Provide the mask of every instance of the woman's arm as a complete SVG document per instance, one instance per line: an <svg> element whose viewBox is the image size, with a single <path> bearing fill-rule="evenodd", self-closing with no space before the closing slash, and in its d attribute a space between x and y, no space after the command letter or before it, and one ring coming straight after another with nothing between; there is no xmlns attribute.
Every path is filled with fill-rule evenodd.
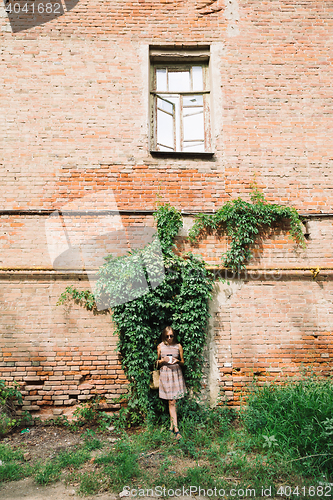
<svg viewBox="0 0 333 500"><path fill-rule="evenodd" d="M180 366L184 366L184 362L183 349L180 343L179 345L179 353L180 357L179 364Z"/></svg>
<svg viewBox="0 0 333 500"><path fill-rule="evenodd" d="M158 359L157 361L158 367L162 366L163 362L164 362L161 358L161 346L160 343L157 347L157 351Z"/></svg>

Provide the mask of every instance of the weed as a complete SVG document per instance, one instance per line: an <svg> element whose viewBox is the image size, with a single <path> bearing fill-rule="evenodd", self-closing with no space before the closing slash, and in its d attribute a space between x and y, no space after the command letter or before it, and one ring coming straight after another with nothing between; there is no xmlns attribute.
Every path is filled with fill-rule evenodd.
<svg viewBox="0 0 333 500"><path fill-rule="evenodd" d="M9 463L2 465L0 468L0 482L11 481L15 481L21 479L30 475L30 467L28 466L23 465L15 463Z"/></svg>
<svg viewBox="0 0 333 500"><path fill-rule="evenodd" d="M43 485L47 485L53 482L55 482L59 480L61 475L61 470L59 464L49 461L42 467L40 469L35 476L35 482L38 484Z"/></svg>
<svg viewBox="0 0 333 500"><path fill-rule="evenodd" d="M16 382L11 386L7 385L4 380L0 380L0 437L5 436L13 428L19 424L20 420L16 415L16 406L22 404L22 396L19 390L19 386Z"/></svg>
<svg viewBox="0 0 333 500"><path fill-rule="evenodd" d="M166 447L170 442L170 433L167 428L163 427L156 427L149 425L144 432L139 435L137 439L138 443L142 443L142 446L146 448L150 447L154 449L162 446Z"/></svg>
<svg viewBox="0 0 333 500"><path fill-rule="evenodd" d="M93 495L106 490L109 482L105 476L101 474L91 473L87 472L80 475L80 482L79 493L86 495Z"/></svg>
<svg viewBox="0 0 333 500"><path fill-rule="evenodd" d="M85 450L90 451L98 450L103 448L104 444L98 439L97 438L93 438L91 439L86 439L85 442L84 446Z"/></svg>
<svg viewBox="0 0 333 500"><path fill-rule="evenodd" d="M98 396L92 398L88 401L78 406L75 411L73 415L75 418L71 425L74 430L77 430L81 426L85 424L89 424L90 425L99 423L100 415L99 406L101 398Z"/></svg>
<svg viewBox="0 0 333 500"><path fill-rule="evenodd" d="M270 385L254 389L247 402L247 407L243 413L243 420L247 430L256 435L262 435L267 447L280 445L295 459L295 466L309 474L316 474L322 472L333 473L333 457L332 450L333 424L332 420L333 406L333 386L331 380L318 379L314 375L297 380L292 380L284 386Z"/></svg>
<svg viewBox="0 0 333 500"><path fill-rule="evenodd" d="M138 460L138 453L130 443L129 441L119 441L116 445L115 452L103 457L100 457L94 461L97 464L106 464L103 471L108 475L111 485L115 487L121 486L128 483L134 478L139 476L140 472L137 460Z"/></svg>
<svg viewBox="0 0 333 500"><path fill-rule="evenodd" d="M179 448L181 449L185 456L187 456L191 458L198 459L199 457L199 453L193 441L192 441L188 439L181 439L179 443Z"/></svg>
<svg viewBox="0 0 333 500"><path fill-rule="evenodd" d="M117 412L113 413L109 415L104 412L101 413L99 423L99 429L103 431L109 426L112 425L116 433L122 434L125 429L129 427L129 423L128 420L130 413L128 408L122 408Z"/></svg>
<svg viewBox="0 0 333 500"><path fill-rule="evenodd" d="M32 467L28 464L22 464L23 458L23 452L20 450L12 450L8 445L0 444L0 460L2 464L0 467L0 482L19 480L20 479L30 475L32 472Z"/></svg>
<svg viewBox="0 0 333 500"><path fill-rule="evenodd" d="M90 452L86 449L80 449L74 452L67 451L59 454L57 458L56 457L56 462L59 466L62 469L67 467L78 468L90 459Z"/></svg>
<svg viewBox="0 0 333 500"><path fill-rule="evenodd" d="M273 434L272 436L263 435L264 441L265 441L263 445L264 449L266 447L270 449L271 448L275 446L278 446L278 442Z"/></svg>
<svg viewBox="0 0 333 500"><path fill-rule="evenodd" d="M12 450L9 445L1 444L0 442L0 458L1 462L6 463L8 462L19 461L23 460L23 452L20 450Z"/></svg>
<svg viewBox="0 0 333 500"><path fill-rule="evenodd" d="M184 478L184 485L189 484L195 486L199 486L202 488L210 488L214 482L214 478L212 476L211 470L207 467L197 467L193 468L189 468Z"/></svg>

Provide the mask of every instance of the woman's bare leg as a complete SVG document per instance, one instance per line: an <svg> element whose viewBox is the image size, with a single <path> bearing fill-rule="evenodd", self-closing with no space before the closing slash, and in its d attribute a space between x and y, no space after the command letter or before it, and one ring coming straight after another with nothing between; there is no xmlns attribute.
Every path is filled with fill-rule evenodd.
<svg viewBox="0 0 333 500"><path fill-rule="evenodd" d="M169 400L169 404L170 424L170 428L174 430L175 433L179 432L178 426L177 423L177 418L176 401L174 400ZM178 440L181 437L179 433L177 436Z"/></svg>

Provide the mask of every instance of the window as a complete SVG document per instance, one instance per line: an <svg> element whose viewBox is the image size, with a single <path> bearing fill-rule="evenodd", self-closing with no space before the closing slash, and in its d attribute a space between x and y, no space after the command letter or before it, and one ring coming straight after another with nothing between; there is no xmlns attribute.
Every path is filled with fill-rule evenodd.
<svg viewBox="0 0 333 500"><path fill-rule="evenodd" d="M210 128L209 105L210 96L208 72L208 58L206 50L203 55L196 55L190 52L183 54L182 52L168 55L163 62L163 53L158 57L152 57L150 90L151 96L151 151L191 153L201 153L210 152Z"/></svg>

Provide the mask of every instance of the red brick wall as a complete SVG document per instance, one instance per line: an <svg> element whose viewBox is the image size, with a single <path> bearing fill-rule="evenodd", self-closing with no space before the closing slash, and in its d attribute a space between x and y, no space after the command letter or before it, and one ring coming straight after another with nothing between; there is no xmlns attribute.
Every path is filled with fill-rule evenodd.
<svg viewBox="0 0 333 500"><path fill-rule="evenodd" d="M47 415L66 413L63 406L69 407L84 401L94 394L104 395L108 408L118 407L112 404L113 399L126 391L127 382L121 367L116 348L117 337L113 335L113 328L109 314L100 313L95 316L76 305L60 306L55 305L59 297L69 283L63 280L48 280L15 276L1 280L2 323L2 347L0 359L0 375L8 381L16 380L22 386L24 399L23 410L37 411L41 410ZM89 286L84 279L78 286Z"/></svg>
<svg viewBox="0 0 333 500"><path fill-rule="evenodd" d="M262 383L266 381L282 381L284 377L296 375L303 371L311 371L326 376L333 374L331 361L333 350L332 324L333 298L332 273L327 282L327 276L316 283L312 278L286 277L278 281L268 279L264 282L242 281L233 282L233 286L220 285L219 306L214 312L214 339L217 347L220 378L225 397L235 405L239 405L240 399L247 387L255 378Z"/></svg>
<svg viewBox="0 0 333 500"><path fill-rule="evenodd" d="M328 374L331 365L321 353L329 354L332 322L329 312L323 324L324 309L331 311L332 229L333 214L332 177L333 156L332 61L332 25L333 1L248 0L214 1L113 2L81 0L70 12L41 26L13 33L4 11L0 15L1 64L0 134L2 139L0 163L1 190L0 217L0 269L2 314L0 320L1 348L0 377L28 383L25 406L34 408L42 406L60 412L62 400L66 407L99 389L112 397L126 389L116 353L109 316L93 316L73 306L69 313L54 304L67 284L88 285L71 272L52 273L45 233L46 215L37 210L56 211L68 203L80 204L87 195L97 192L113 193L117 210L154 210L157 199L168 202L185 212L214 211L228 200L241 196L247 200L254 177L269 201L294 206L303 214L313 214L308 223L309 238L305 252L297 249L281 227L259 240L250 265L259 270L255 276L240 276L243 285L236 298L218 306L214 332L219 349L220 385L228 388L236 403L241 385L247 381L251 369L270 380L269 369L299 370L301 358L312 360ZM148 105L148 47L161 44L207 45L211 46L212 122L214 158L155 158L149 154ZM209 264L216 265L227 246L227 239L209 236L190 249L183 232L178 242L179 249L203 254ZM153 218L149 213L122 215L123 226L153 227ZM229 331L233 367L236 371L224 375L224 333ZM100 218L93 219L87 237L100 231ZM313 280L311 269L321 268L317 281ZM270 268L282 270L271 282ZM297 333L292 346L289 339L297 324ZM317 312L317 322L309 317L309 310ZM311 334L319 336L309 343ZM34 267L40 271L20 270ZM231 283L239 283L236 275Z"/></svg>

